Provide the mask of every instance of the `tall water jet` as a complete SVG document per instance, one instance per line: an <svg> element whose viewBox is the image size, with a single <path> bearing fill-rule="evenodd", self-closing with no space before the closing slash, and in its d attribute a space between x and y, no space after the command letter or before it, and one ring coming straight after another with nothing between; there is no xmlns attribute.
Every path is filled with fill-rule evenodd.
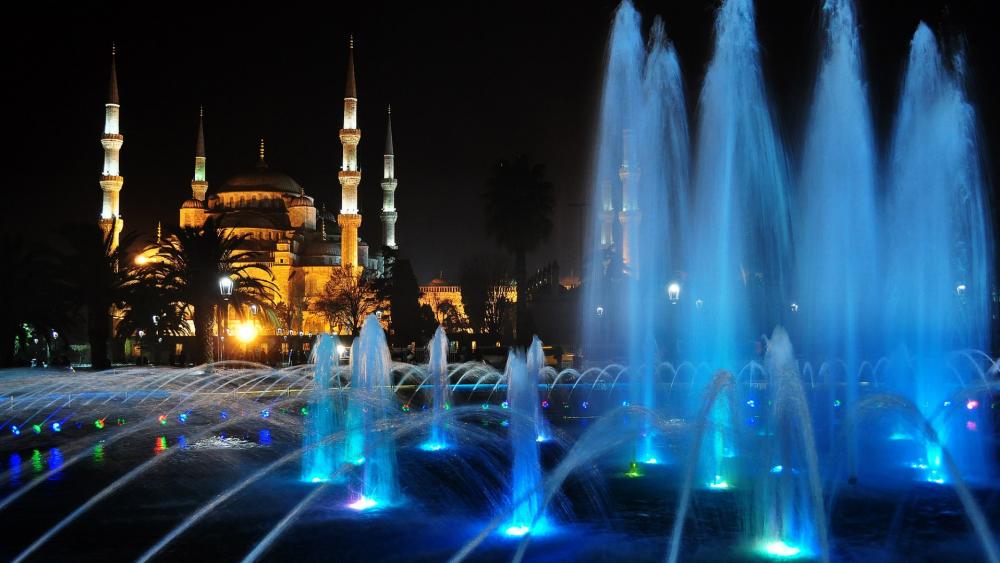
<svg viewBox="0 0 1000 563"><path fill-rule="evenodd" d="M715 50L706 75L699 104L700 118L696 147L695 174L695 210L685 227L692 254L686 257L690 272L687 294L696 305L690 312L688 336L692 358L708 362L710 368L734 371L752 354L750 342L783 318L789 302L786 289L792 257L786 158L775 129L763 82L752 0L726 0L719 9L715 27Z"/></svg>
<svg viewBox="0 0 1000 563"><path fill-rule="evenodd" d="M536 439L540 442L546 441L551 435L548 423L543 414L541 408L541 403L538 395L537 388L542 382L542 370L545 366L545 356L541 340L535 335L527 352L526 363L527 377L533 381L536 389L536 395L533 404L533 417L535 424Z"/></svg>
<svg viewBox="0 0 1000 563"><path fill-rule="evenodd" d="M433 386L433 405L431 431L427 442L420 447L426 450L434 451L446 448L448 443L444 426L444 414L450 407L450 384L447 366L448 341L443 327L439 325L428 345L429 355L428 376Z"/></svg>
<svg viewBox="0 0 1000 563"><path fill-rule="evenodd" d="M987 190L981 169L975 112L967 100L961 83L963 59L956 56L949 71L931 29L921 22L914 34L892 139L888 173L891 179L887 202L888 228L885 252L887 256L885 320L889 346L904 345L913 355L914 372L897 376L902 388L897 390L911 397L928 419L961 385L946 364L946 354L955 349L984 348L990 344L990 300L993 258L991 226L986 205ZM981 438L989 429L978 427L976 432L945 424L946 417L934 418L935 432L954 455L963 473L982 476L991 456L984 455ZM928 452L927 464L932 475L942 473L937 452Z"/></svg>
<svg viewBox="0 0 1000 563"><path fill-rule="evenodd" d="M769 433L775 437L768 441L762 456L755 461L759 467L753 474L757 475L757 481L751 491L754 496L754 507L751 513L753 529L761 551L768 555L809 556L824 561L829 560L826 520L812 420L792 346L787 334L781 327L776 327L768 343L765 361L770 377L770 386L774 387L772 412L769 421Z"/></svg>
<svg viewBox="0 0 1000 563"><path fill-rule="evenodd" d="M508 355L505 375L510 415L510 422L508 431L512 452L512 497L511 520L504 530L507 535L522 536L536 530L539 525L538 517L541 504L541 469L535 422L536 413L535 405L538 401L537 378L528 376L525 355L512 349Z"/></svg>
<svg viewBox="0 0 1000 563"><path fill-rule="evenodd" d="M386 424L394 411L395 399L391 377L392 363L383 328L375 315L369 315L364 322L360 335L355 341L352 357L352 375L350 401L353 408L348 411L359 417L363 438L363 473L360 487L355 492L350 507L363 510L375 506L388 506L398 503L400 497L396 471L396 449L392 431Z"/></svg>
<svg viewBox="0 0 1000 563"><path fill-rule="evenodd" d="M877 279L876 188L876 153L870 108L863 74L861 50L852 0L825 0L823 7L825 34L821 62L805 138L804 154L799 179L801 210L796 215L796 265L798 285L794 296L797 314L802 320L792 326L804 328L801 335L806 353L813 358L845 362L847 408L853 409L857 401L857 375L860 364L871 353L877 353L877 348L864 345L872 342L876 328L877 295L871 289ZM833 407L825 408L827 435L834 435ZM848 437L848 458L854 459L855 440ZM837 397L827 396L825 403L832 406ZM838 387L830 382L831 395Z"/></svg>
<svg viewBox="0 0 1000 563"><path fill-rule="evenodd" d="M335 365L338 357L334 337L329 334L322 334L317 339L313 349L314 377L314 384L309 403L309 415L306 419L303 437L303 447L307 448L302 461L302 480L308 482L328 482L343 462L343 447L337 448L325 439L341 429L342 423L343 400L342 393L331 394L331 380L334 376Z"/></svg>

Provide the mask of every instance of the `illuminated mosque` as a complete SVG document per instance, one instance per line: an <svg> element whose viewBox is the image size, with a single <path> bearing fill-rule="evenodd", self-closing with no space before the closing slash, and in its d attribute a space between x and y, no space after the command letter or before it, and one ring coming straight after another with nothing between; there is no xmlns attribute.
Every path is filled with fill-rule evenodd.
<svg viewBox="0 0 1000 563"><path fill-rule="evenodd" d="M309 334L332 330L322 313L309 310L308 304L320 296L335 267L350 265L358 272L362 269L384 270L385 260L382 249L398 249L394 230L397 217L394 201L396 185L390 111L387 115L382 186L383 204L381 212L382 240L374 249L358 235L363 216L358 206L358 192L362 174L358 166L358 144L362 135L357 120L358 97L355 78L352 39L349 48L344 104L343 128L339 132L342 149L342 165L338 175L342 195L339 215L316 208L315 201L293 178L270 167L265 159L265 145L261 139L256 164L222 183L220 187L210 190L206 177L206 155L203 119L199 115L191 196L179 208L179 226L199 228L211 217L235 235L247 235L244 248L253 252L254 262L266 264L272 272L279 293L275 301L297 309L300 319L293 328ZM119 156L124 139L119 126L120 101L113 53L103 136L104 166L100 181L103 197L100 225L115 238L113 244L117 245L123 222L119 208L120 195L124 180L120 173Z"/></svg>

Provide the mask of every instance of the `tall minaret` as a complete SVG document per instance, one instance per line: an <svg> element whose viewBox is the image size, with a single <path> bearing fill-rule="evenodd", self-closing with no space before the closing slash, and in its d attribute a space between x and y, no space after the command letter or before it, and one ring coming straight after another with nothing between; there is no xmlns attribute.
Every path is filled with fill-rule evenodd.
<svg viewBox="0 0 1000 563"><path fill-rule="evenodd" d="M110 233L112 237L112 248L117 248L120 234L123 227L123 221L120 214L119 195L125 179L120 175L119 158L120 150L123 144L123 137L120 133L119 119L120 107L115 60L115 48L113 44L108 98L105 107L105 126L101 140L101 144L104 150L104 160L103 169L100 179L100 184L103 194L101 215L99 223L106 236Z"/></svg>
<svg viewBox="0 0 1000 563"><path fill-rule="evenodd" d="M638 181L638 170L630 168L630 163L632 138L631 131L626 129L623 133L623 159L619 171L622 190L622 209L618 216L622 227L621 252L622 262L628 266L632 260L632 250L631 246L636 235L635 231L641 218L636 199L635 186Z"/></svg>
<svg viewBox="0 0 1000 563"><path fill-rule="evenodd" d="M203 124L203 108L200 108L196 143L194 175L191 183L192 193L192 198L204 202L206 198L208 183L206 179L206 157Z"/></svg>
<svg viewBox="0 0 1000 563"><path fill-rule="evenodd" d="M341 230L341 264L359 268L365 266L358 263L358 232L361 222L361 216L358 209L358 186L362 177L357 162L357 147L362 133L357 126L357 96L354 69L353 52L353 36L349 44L349 53L344 104L344 120L339 135L343 148L343 164L338 176L342 191L342 206L337 220Z"/></svg>
<svg viewBox="0 0 1000 563"><path fill-rule="evenodd" d="M394 154L391 123L391 105L387 110L387 127L384 160L383 178L381 185L383 192L383 207L381 213L381 217L383 225L383 245L394 250L398 248L395 236L395 225L398 215L394 203L394 194L397 184L394 172Z"/></svg>

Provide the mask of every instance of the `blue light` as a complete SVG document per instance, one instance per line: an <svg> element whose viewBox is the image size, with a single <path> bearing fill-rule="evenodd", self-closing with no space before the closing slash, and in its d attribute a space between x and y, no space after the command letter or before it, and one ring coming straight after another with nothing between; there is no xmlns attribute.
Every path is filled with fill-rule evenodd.
<svg viewBox="0 0 1000 563"><path fill-rule="evenodd" d="M746 401L746 405L751 408L755 408L756 405L754 400L752 399Z"/></svg>
<svg viewBox="0 0 1000 563"><path fill-rule="evenodd" d="M179 414L178 418L181 423L186 423L188 419L189 413L190 411Z"/></svg>
<svg viewBox="0 0 1000 563"><path fill-rule="evenodd" d="M420 446L420 449L427 451L437 451L445 449L447 446L444 444L436 442L426 442Z"/></svg>
<svg viewBox="0 0 1000 563"><path fill-rule="evenodd" d="M270 430L268 429L261 429L259 432L259 443L266 446L271 445L272 442Z"/></svg>
<svg viewBox="0 0 1000 563"><path fill-rule="evenodd" d="M21 433L19 428L16 424L11 426L11 431L14 436L19 436Z"/></svg>
<svg viewBox="0 0 1000 563"><path fill-rule="evenodd" d="M220 412L220 420L225 420L229 418L228 411L227 411L224 410Z"/></svg>
<svg viewBox="0 0 1000 563"><path fill-rule="evenodd" d="M260 414L262 418L269 418L271 413L269 409L263 409Z"/></svg>
<svg viewBox="0 0 1000 563"><path fill-rule="evenodd" d="M781 465L774 465L769 471L773 474L778 474L782 472L783 470L783 466Z"/></svg>
<svg viewBox="0 0 1000 563"><path fill-rule="evenodd" d="M57 422L53 422L51 426L51 429L55 432L60 432L61 430L61 423Z"/></svg>
<svg viewBox="0 0 1000 563"><path fill-rule="evenodd" d="M504 409L508 409L509 407L509 402L505 400L501 404L501 408Z"/></svg>

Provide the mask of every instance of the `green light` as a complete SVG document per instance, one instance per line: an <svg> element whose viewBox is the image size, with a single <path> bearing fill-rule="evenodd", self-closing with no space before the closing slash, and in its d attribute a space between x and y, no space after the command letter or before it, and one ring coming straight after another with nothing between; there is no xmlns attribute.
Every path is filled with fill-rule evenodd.
<svg viewBox="0 0 1000 563"><path fill-rule="evenodd" d="M33 431L37 434L40 434L41 430L41 426L37 424L36 424L32 426Z"/></svg>
<svg viewBox="0 0 1000 563"><path fill-rule="evenodd" d="M32 455L31 460L32 467L35 472L41 472L43 468L42 457L40 451L36 449L34 450Z"/></svg>
<svg viewBox="0 0 1000 563"><path fill-rule="evenodd" d="M635 461L630 462L629 470L623 475L630 478L638 478L643 476L643 475L640 469L640 465Z"/></svg>
<svg viewBox="0 0 1000 563"><path fill-rule="evenodd" d="M94 422L94 426L98 429L102 429L105 427L105 423L104 419L96 419Z"/></svg>
<svg viewBox="0 0 1000 563"><path fill-rule="evenodd" d="M780 540L767 542L761 547L761 551L768 556L781 559L794 558L801 554L801 549L792 545L790 545Z"/></svg>
<svg viewBox="0 0 1000 563"><path fill-rule="evenodd" d="M99 463L103 462L104 458L104 447L103 443L99 443L95 445L93 450L92 457L94 462Z"/></svg>
<svg viewBox="0 0 1000 563"><path fill-rule="evenodd" d="M308 408L305 406L304 406L300 409L300 413L304 416L307 416L309 413Z"/></svg>

